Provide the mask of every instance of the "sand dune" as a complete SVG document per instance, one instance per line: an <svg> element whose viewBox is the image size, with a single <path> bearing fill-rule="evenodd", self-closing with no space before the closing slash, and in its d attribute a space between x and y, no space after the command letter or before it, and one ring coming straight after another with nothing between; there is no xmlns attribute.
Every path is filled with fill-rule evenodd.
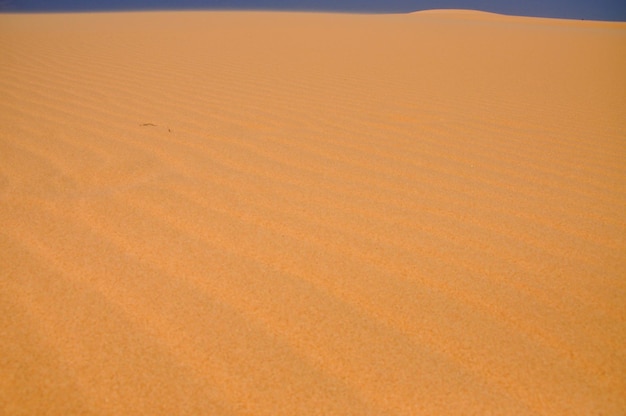
<svg viewBox="0 0 626 416"><path fill-rule="evenodd" d="M360 15L230 12L1 15L0 25L0 413L8 415L78 414L373 415L471 414L624 415L626 405L626 24L521 18L457 11L388 15Z"/></svg>

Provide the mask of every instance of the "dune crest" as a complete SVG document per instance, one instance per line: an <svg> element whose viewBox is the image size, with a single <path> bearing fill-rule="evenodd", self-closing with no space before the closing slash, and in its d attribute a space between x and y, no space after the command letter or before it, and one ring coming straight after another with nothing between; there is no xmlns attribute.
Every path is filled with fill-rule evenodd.
<svg viewBox="0 0 626 416"><path fill-rule="evenodd" d="M619 415L626 411L626 280L626 25L551 21L486 14L456 11L390 15L223 12L0 15L0 412L4 414L75 414L350 415L482 414Z"/></svg>

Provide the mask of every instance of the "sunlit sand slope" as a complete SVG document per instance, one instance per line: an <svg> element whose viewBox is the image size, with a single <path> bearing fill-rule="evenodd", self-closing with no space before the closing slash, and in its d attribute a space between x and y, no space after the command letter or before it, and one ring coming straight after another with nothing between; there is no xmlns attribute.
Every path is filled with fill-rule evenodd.
<svg viewBox="0 0 626 416"><path fill-rule="evenodd" d="M0 414L221 415L414 415L469 414L624 415L626 404L626 25L522 18L458 11L389 15L354 15L224 12L0 16Z"/></svg>

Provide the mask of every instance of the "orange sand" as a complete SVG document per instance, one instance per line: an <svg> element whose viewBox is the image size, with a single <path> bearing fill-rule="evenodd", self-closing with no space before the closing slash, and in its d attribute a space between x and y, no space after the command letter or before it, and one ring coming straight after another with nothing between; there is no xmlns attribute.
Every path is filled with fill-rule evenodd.
<svg viewBox="0 0 626 416"><path fill-rule="evenodd" d="M0 414L221 415L379 415L468 414L624 415L626 405L626 24L546 20L457 11L390 15L359 15L227 12L42 15L2 15L0 23Z"/></svg>

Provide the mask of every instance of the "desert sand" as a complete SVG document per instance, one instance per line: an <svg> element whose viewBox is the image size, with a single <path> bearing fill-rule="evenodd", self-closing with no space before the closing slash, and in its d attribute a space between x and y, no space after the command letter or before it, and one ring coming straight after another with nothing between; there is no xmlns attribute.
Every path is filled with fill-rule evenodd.
<svg viewBox="0 0 626 416"><path fill-rule="evenodd" d="M0 16L0 414L7 415L462 415L624 415L626 404L626 24L508 17L467 10L390 15L253 12L163 12Z"/></svg>

